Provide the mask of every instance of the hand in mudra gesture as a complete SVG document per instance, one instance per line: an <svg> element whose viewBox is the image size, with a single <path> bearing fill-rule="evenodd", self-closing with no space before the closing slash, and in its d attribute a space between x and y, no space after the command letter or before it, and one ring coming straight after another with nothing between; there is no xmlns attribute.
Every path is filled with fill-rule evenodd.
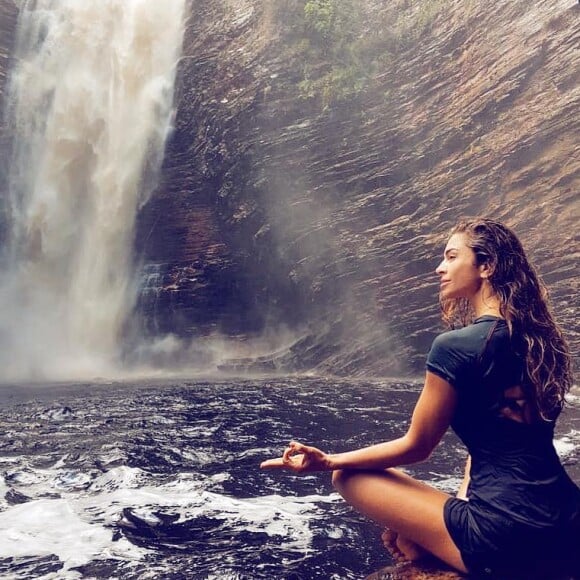
<svg viewBox="0 0 580 580"><path fill-rule="evenodd" d="M319 471L327 471L332 469L329 456L320 450L314 447L304 445L298 442L292 441L285 450L282 457L265 461L259 466L263 469L279 468L286 469L299 473L303 473Z"/></svg>

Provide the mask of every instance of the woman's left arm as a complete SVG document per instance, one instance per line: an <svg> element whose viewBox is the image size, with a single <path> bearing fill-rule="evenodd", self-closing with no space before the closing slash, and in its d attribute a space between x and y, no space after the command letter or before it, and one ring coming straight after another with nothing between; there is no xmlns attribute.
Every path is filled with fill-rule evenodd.
<svg viewBox="0 0 580 580"><path fill-rule="evenodd" d="M464 477L457 493L456 497L460 499L467 499L467 494L470 482L471 459L471 455L468 455L465 467L464 473Z"/></svg>

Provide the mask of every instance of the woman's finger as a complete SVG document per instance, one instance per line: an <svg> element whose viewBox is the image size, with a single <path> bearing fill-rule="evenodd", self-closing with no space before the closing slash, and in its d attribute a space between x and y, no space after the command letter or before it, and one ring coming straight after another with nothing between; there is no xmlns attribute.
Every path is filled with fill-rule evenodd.
<svg viewBox="0 0 580 580"><path fill-rule="evenodd" d="M285 449L281 458L266 460L260 464L260 468L264 469L277 468L284 468L292 471L299 472L304 471L308 458L308 454L315 453L317 450L302 444L296 441L291 441Z"/></svg>
<svg viewBox="0 0 580 580"><path fill-rule="evenodd" d="M264 469L275 468L281 468L285 467L285 464L283 458L274 458L276 459L272 459L264 461L260 464L260 468Z"/></svg>
<svg viewBox="0 0 580 580"><path fill-rule="evenodd" d="M293 448L290 446L284 450L282 458L284 464L288 464L291 460L292 455L294 452Z"/></svg>
<svg viewBox="0 0 580 580"><path fill-rule="evenodd" d="M292 441L289 445L289 449L290 448L296 453L303 453L309 450L309 448L301 443L296 441Z"/></svg>

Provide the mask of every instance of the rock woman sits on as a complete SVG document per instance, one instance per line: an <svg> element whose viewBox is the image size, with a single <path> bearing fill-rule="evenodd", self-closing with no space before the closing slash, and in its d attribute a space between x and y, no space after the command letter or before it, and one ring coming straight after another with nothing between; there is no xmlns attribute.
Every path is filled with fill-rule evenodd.
<svg viewBox="0 0 580 580"><path fill-rule="evenodd" d="M440 276L440 297L444 319L453 327L460 321L461 326L437 336L427 357L425 382L406 434L397 439L345 453L330 454L298 442L291 442L280 458L263 461L261 468L283 468L299 473L331 470L333 484L346 501L363 514L396 533L400 550L411 560L429 552L459 572L494 578L557 578L557 570L566 567L566 574L580 574L574 557L580 544L580 490L563 469L553 444L554 428L572 383L569 351L561 332L552 315L546 291L515 233L496 221L478 218L459 222L452 231L436 273ZM470 457L464 496L454 497L427 485L394 468L427 459L450 425L466 446Z"/></svg>

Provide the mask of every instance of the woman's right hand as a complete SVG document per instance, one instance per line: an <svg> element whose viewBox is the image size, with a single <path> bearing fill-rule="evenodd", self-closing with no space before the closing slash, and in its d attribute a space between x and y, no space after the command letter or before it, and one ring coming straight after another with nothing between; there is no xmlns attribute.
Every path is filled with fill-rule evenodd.
<svg viewBox="0 0 580 580"><path fill-rule="evenodd" d="M304 473L322 471L332 471L332 467L329 455L314 447L304 445L298 442L292 441L285 450L282 457L265 461L261 463L260 468L265 469L273 469L277 468L286 469L298 473Z"/></svg>

